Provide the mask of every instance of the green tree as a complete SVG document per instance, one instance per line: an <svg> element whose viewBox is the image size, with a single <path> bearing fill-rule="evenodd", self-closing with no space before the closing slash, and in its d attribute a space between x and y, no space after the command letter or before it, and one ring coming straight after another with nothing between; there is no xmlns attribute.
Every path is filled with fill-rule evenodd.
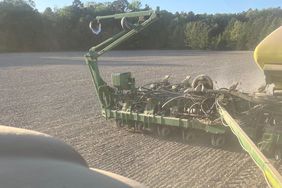
<svg viewBox="0 0 282 188"><path fill-rule="evenodd" d="M94 1L83 4L80 0L73 0L73 4L57 9L46 8L44 12L40 13L36 10L35 3L31 0L2 0L0 3L0 51L26 51L49 50L85 50L109 37L121 30L120 22L117 20L108 20L102 22L102 33L98 36L94 36L88 28L89 22L99 15L106 15L130 11L150 10L150 6L146 5L142 8L141 0L134 0L129 2L126 0L116 0L112 2L98 3ZM192 12L171 13L164 10L160 11L161 18L154 24L135 37L123 44L119 49L196 49L229 50L252 50L264 37L277 28L282 25L282 12L281 7L261 10L249 10L245 12L234 14L196 14Z"/></svg>
<svg viewBox="0 0 282 188"><path fill-rule="evenodd" d="M128 9L132 10L133 11L137 11L141 9L142 4L140 0L132 0L132 2L128 4Z"/></svg>
<svg viewBox="0 0 282 188"><path fill-rule="evenodd" d="M14 51L19 50L21 51L38 50L41 30L41 24L40 15L34 8L34 2L30 0L29 1L19 0L5 0L0 2L0 33L1 49L7 51Z"/></svg>
<svg viewBox="0 0 282 188"><path fill-rule="evenodd" d="M185 33L186 39L186 46L192 49L207 49L209 48L210 40L210 34L212 30L212 28L210 25L203 21L199 21L195 22L191 22L186 25Z"/></svg>

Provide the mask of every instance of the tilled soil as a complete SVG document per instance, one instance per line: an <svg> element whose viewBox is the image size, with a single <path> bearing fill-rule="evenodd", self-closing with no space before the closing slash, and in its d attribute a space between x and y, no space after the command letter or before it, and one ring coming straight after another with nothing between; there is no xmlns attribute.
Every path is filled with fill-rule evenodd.
<svg viewBox="0 0 282 188"><path fill-rule="evenodd" d="M91 167L98 168L114 172L141 182L151 187L267 187L261 172L254 164L247 154L238 149L234 149L230 146L224 149L215 149L206 144L199 143L191 144L184 144L178 139L172 139L168 140L160 139L153 135L136 134L114 127L112 121L106 121L100 114L100 107L92 83L89 71L83 60L83 52L70 52L66 53L40 53L0 54L0 124L30 129L46 133L58 138L73 146L87 161ZM100 64L100 70L106 81L110 82L111 73L131 71L135 77L138 85L158 80L169 73L175 82L180 81L188 75L194 76L204 73L210 75L216 83L216 87L226 87L237 81L241 82L240 87L245 91L253 91L263 83L264 77L253 61L251 52L217 52L183 51L114 51L101 58ZM235 142L234 147L238 147Z"/></svg>

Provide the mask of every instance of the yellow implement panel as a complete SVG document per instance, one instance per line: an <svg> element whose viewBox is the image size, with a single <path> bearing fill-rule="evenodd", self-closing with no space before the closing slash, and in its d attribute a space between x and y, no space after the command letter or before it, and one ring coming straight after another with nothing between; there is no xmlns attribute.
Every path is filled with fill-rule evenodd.
<svg viewBox="0 0 282 188"><path fill-rule="evenodd" d="M278 65L282 65L282 26L280 27L274 31L269 35L262 41L260 43L256 48L254 54L254 58L256 62L261 69L264 69L264 66L267 65L271 64Z"/></svg>

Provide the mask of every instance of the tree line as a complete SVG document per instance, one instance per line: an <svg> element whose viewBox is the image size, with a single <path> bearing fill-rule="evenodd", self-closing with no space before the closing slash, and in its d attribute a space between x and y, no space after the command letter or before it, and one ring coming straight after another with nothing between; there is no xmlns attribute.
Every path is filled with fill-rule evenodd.
<svg viewBox="0 0 282 188"><path fill-rule="evenodd" d="M131 11L147 10L152 9L147 5L143 6L139 0L134 0L130 2L126 0L116 0L112 2L101 3L93 2L83 3L79 0L74 0L71 5L56 9L46 8L44 12L39 12L32 0L2 0L0 3L0 52L13 51L57 51L86 50L95 44L116 33L121 29L120 23L114 20L109 20L102 23L102 33L97 36L93 35L88 28L89 22L99 15L106 15ZM282 25L282 8L271 8L262 10L254 10L250 9L241 13L231 14L196 14L192 12L180 12L172 13L165 10L160 11L161 18L156 23L122 45L118 49L167 49L234 50L251 50L267 35L275 29Z"/></svg>

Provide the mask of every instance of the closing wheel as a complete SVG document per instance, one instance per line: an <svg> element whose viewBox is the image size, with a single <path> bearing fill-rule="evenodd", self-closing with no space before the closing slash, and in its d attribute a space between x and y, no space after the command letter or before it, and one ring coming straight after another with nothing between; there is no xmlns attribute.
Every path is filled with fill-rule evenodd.
<svg viewBox="0 0 282 188"><path fill-rule="evenodd" d="M190 130L183 130L182 133L182 138L184 142L189 143L193 142L194 141L196 137L195 132L194 132Z"/></svg>
<svg viewBox="0 0 282 188"><path fill-rule="evenodd" d="M142 133L144 128L143 123L139 122L135 122L134 127L134 131L140 133Z"/></svg>
<svg viewBox="0 0 282 188"><path fill-rule="evenodd" d="M124 126L123 125L122 120L118 119L116 119L115 123L116 121L116 127L120 128Z"/></svg>
<svg viewBox="0 0 282 188"><path fill-rule="evenodd" d="M162 137L163 138L168 138L171 134L171 129L169 127L165 126L158 126L158 136Z"/></svg>
<svg viewBox="0 0 282 188"><path fill-rule="evenodd" d="M224 146L226 141L226 139L225 135L221 134L215 134L211 135L211 145L215 147L220 148Z"/></svg>

